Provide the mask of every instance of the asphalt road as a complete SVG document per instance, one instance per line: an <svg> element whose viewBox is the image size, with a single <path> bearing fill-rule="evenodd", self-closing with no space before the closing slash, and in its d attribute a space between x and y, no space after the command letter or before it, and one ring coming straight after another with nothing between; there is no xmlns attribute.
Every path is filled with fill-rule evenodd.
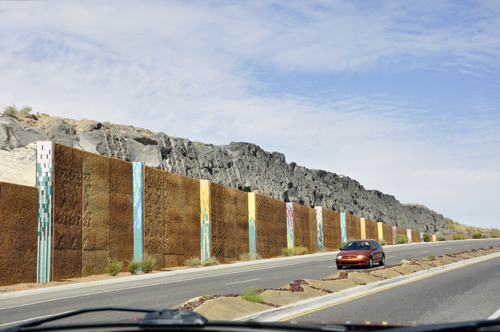
<svg viewBox="0 0 500 332"><path fill-rule="evenodd" d="M257 265L236 264L224 269L213 269L209 268L195 269L192 273L166 276L151 279L76 289L9 299L0 300L0 328L8 327L8 324L84 308L110 306L151 308L158 309L173 307L189 299L204 294L217 294L240 293L243 289L253 286L265 288L275 288L280 287L293 280L306 278L317 279L326 277L336 272L335 260L336 252L326 255L311 255L298 258L266 260ZM387 264L396 263L403 259L420 258L430 255L436 255L492 245L500 245L500 238L480 240L428 243L385 247ZM130 314L116 316L105 312L93 318L83 317L72 321L84 321L94 319L130 318ZM417 305L421 305L411 300Z"/></svg>
<svg viewBox="0 0 500 332"><path fill-rule="evenodd" d="M366 321L375 322L414 322L426 324L454 322L487 319L500 309L500 258L495 258L490 260L463 267L426 278L367 295L290 319L289 321L303 322L308 321L343 321L362 322Z"/></svg>

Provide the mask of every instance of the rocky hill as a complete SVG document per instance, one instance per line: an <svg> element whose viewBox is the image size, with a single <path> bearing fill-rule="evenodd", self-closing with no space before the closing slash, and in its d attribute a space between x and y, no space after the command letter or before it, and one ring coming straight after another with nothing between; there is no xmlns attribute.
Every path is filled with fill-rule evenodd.
<svg viewBox="0 0 500 332"><path fill-rule="evenodd" d="M344 212L376 221L382 221L390 225L433 233L448 228L442 215L419 204L401 204L395 197L376 190L367 190L356 180L327 171L308 169L293 162L288 164L284 155L277 152L268 153L255 144L239 142L226 145L216 145L193 142L187 139L169 136L164 133L153 133L145 129L88 120L75 120L53 117L46 115L20 115L8 117L0 113L0 181L8 181L7 177L16 178L15 172L18 167L12 167L12 160L18 160L19 164L34 163L34 159L25 154L34 153L33 145L28 145L39 140L49 140L99 154L129 161L141 161L150 166L198 179L205 179L231 187L246 191L257 191L264 195L288 202L296 202L310 207L321 206L340 212Z"/></svg>

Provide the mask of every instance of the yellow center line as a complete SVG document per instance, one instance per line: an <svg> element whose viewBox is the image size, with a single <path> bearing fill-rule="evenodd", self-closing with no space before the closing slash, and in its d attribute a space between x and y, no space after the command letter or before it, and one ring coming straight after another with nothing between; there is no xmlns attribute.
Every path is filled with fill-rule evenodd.
<svg viewBox="0 0 500 332"><path fill-rule="evenodd" d="M278 322L283 322L305 315L315 312L323 310L334 306L352 301L361 298L380 292L397 287L418 281L425 279L444 273L448 272L475 264L484 262L488 260L494 259L500 257L492 257L484 260L457 267L444 271L439 272L428 276L426 276L413 280L407 282L392 286L382 289L371 292L355 297L329 305L316 309L312 310L280 320Z"/></svg>

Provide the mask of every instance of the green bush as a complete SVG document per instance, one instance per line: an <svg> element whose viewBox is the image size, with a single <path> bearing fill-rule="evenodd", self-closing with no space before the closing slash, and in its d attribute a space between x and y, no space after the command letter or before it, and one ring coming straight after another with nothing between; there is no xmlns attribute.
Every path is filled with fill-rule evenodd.
<svg viewBox="0 0 500 332"><path fill-rule="evenodd" d="M28 114L32 111L32 107L30 106L25 106L21 108L20 112L24 114Z"/></svg>
<svg viewBox="0 0 500 332"><path fill-rule="evenodd" d="M129 262L127 269L131 274L136 274L136 273L141 271L142 270L141 261L137 259L133 259L133 260Z"/></svg>
<svg viewBox="0 0 500 332"><path fill-rule="evenodd" d="M283 256L293 256L294 254L294 249L292 248L282 248L282 252Z"/></svg>
<svg viewBox="0 0 500 332"><path fill-rule="evenodd" d="M438 235L437 237L437 241L446 241L449 239L445 236L443 235Z"/></svg>
<svg viewBox="0 0 500 332"><path fill-rule="evenodd" d="M147 255L144 255L142 260L141 262L142 270L146 273L148 273L154 270L156 265L156 258L152 257L154 256L149 255L145 254Z"/></svg>
<svg viewBox="0 0 500 332"><path fill-rule="evenodd" d="M18 112L16 107L14 106L6 106L4 110L4 114L7 116L13 116Z"/></svg>
<svg viewBox="0 0 500 332"><path fill-rule="evenodd" d="M248 252L244 253L243 253L239 255L240 260L244 261L248 261L252 260L252 257L250 253Z"/></svg>
<svg viewBox="0 0 500 332"><path fill-rule="evenodd" d="M383 239L379 239L379 241L378 241L381 246L385 246L386 245L386 241Z"/></svg>
<svg viewBox="0 0 500 332"><path fill-rule="evenodd" d="M452 236L452 240L463 240L466 238L461 234L453 234Z"/></svg>
<svg viewBox="0 0 500 332"><path fill-rule="evenodd" d="M491 236L491 238L497 238L500 236L496 233L492 233Z"/></svg>
<svg viewBox="0 0 500 332"><path fill-rule="evenodd" d="M430 242L432 241L432 237L431 234L430 234L426 232L423 234L424 240L424 242Z"/></svg>
<svg viewBox="0 0 500 332"><path fill-rule="evenodd" d="M455 229L454 222L451 218L445 218L445 222L447 223L448 228L453 229Z"/></svg>
<svg viewBox="0 0 500 332"><path fill-rule="evenodd" d="M203 266L207 266L218 265L220 264L218 260L217 261L216 257L211 257L207 259L203 262L202 263Z"/></svg>
<svg viewBox="0 0 500 332"><path fill-rule="evenodd" d="M191 142L196 146L203 146L206 145L202 142L196 141Z"/></svg>
<svg viewBox="0 0 500 332"><path fill-rule="evenodd" d="M401 234L397 234L396 236L396 240L397 244L403 244L408 242L409 240L407 236Z"/></svg>
<svg viewBox="0 0 500 332"><path fill-rule="evenodd" d="M468 232L473 233L477 233L478 231L478 229L472 226L468 226L467 229Z"/></svg>
<svg viewBox="0 0 500 332"><path fill-rule="evenodd" d="M196 266L201 265L201 261L200 258L196 257L191 257L191 258L184 261L184 265L188 267L192 267Z"/></svg>
<svg viewBox="0 0 500 332"><path fill-rule="evenodd" d="M242 291L239 295L241 298L247 301L252 302L259 303L264 302L263 296L261 294L261 289L257 287L252 287L252 288Z"/></svg>
<svg viewBox="0 0 500 332"><path fill-rule="evenodd" d="M308 250L307 248L302 246L299 246L294 248L294 255L304 255L308 254Z"/></svg>
<svg viewBox="0 0 500 332"><path fill-rule="evenodd" d="M432 255L428 255L425 257L429 260L431 260L435 258L436 257Z"/></svg>
<svg viewBox="0 0 500 332"><path fill-rule="evenodd" d="M482 238L490 238L490 234L486 233L485 232L482 236Z"/></svg>
<svg viewBox="0 0 500 332"><path fill-rule="evenodd" d="M112 276L116 276L121 270L123 266L123 262L121 262L117 260L116 259L112 260L108 258L108 264L106 268L106 272L110 274Z"/></svg>
<svg viewBox="0 0 500 332"><path fill-rule="evenodd" d="M478 232L476 232L472 234L472 238L474 239L478 239L482 238L482 234Z"/></svg>

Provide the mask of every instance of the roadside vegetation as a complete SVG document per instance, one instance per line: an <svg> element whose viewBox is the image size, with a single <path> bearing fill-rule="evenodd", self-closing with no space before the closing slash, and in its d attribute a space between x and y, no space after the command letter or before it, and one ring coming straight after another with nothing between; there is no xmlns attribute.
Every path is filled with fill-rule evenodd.
<svg viewBox="0 0 500 332"><path fill-rule="evenodd" d="M201 261L200 258L196 257L192 257L184 261L184 265L188 267L192 267L201 265Z"/></svg>
<svg viewBox="0 0 500 332"><path fill-rule="evenodd" d="M492 233L491 236L491 238L497 238L500 236L496 233Z"/></svg>
<svg viewBox="0 0 500 332"><path fill-rule="evenodd" d="M245 252L247 253L243 253L239 255L240 260L243 261L249 261L253 259L252 256L249 252Z"/></svg>
<svg viewBox="0 0 500 332"><path fill-rule="evenodd" d="M452 236L452 240L465 240L465 236L464 236L461 234L453 234Z"/></svg>
<svg viewBox="0 0 500 332"><path fill-rule="evenodd" d="M446 236L442 235L438 235L437 237L437 241L448 241L448 238Z"/></svg>
<svg viewBox="0 0 500 332"><path fill-rule="evenodd" d="M383 239L379 239L379 243L381 246L385 246L386 245L386 241Z"/></svg>
<svg viewBox="0 0 500 332"><path fill-rule="evenodd" d="M403 244L408 243L409 240L407 236L401 234L397 234L396 236L396 240L397 244Z"/></svg>
<svg viewBox="0 0 500 332"><path fill-rule="evenodd" d="M129 262L127 269L131 274L136 274L136 273L141 271L141 261L137 259L133 259L133 260Z"/></svg>
<svg viewBox="0 0 500 332"><path fill-rule="evenodd" d="M217 259L216 257L211 257L202 262L203 267L204 266L208 266L219 265L220 263Z"/></svg>
<svg viewBox="0 0 500 332"><path fill-rule="evenodd" d="M426 232L423 234L424 242L430 242L432 241L432 237L431 234L430 234Z"/></svg>
<svg viewBox="0 0 500 332"><path fill-rule="evenodd" d="M256 287L252 287L252 288L245 290L242 291L239 295L241 298L245 300L250 302L259 303L264 302L264 298L261 294L261 288Z"/></svg>
<svg viewBox="0 0 500 332"><path fill-rule="evenodd" d="M476 232L472 234L472 238L475 239L480 239L482 238L482 234L478 232Z"/></svg>
<svg viewBox="0 0 500 332"><path fill-rule="evenodd" d="M112 260L108 258L108 264L106 268L106 272L112 276L116 276L121 270L123 266L123 262L121 262L115 259Z"/></svg>
<svg viewBox="0 0 500 332"><path fill-rule="evenodd" d="M20 113L20 114L25 115L30 113L31 111L32 113L32 107L30 106L23 106L19 111L15 105L14 103L12 106L10 105L6 107L5 108L3 114L10 117L14 117Z"/></svg>
<svg viewBox="0 0 500 332"><path fill-rule="evenodd" d="M141 261L141 266L142 270L146 273L148 273L152 271L156 268L156 264L157 260L152 256L147 254L146 253Z"/></svg>

